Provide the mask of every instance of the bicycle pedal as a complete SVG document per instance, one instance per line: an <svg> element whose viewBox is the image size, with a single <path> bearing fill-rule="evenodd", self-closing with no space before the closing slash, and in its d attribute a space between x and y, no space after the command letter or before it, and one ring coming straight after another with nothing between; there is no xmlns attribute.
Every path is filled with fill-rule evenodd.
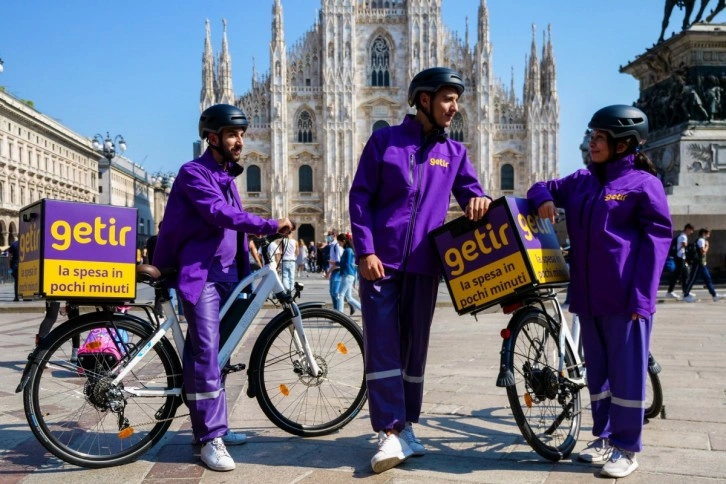
<svg viewBox="0 0 726 484"><path fill-rule="evenodd" d="M226 365L222 370L222 374L225 375L231 373L239 372L240 371L245 369L247 365L240 363L239 364L231 365Z"/></svg>

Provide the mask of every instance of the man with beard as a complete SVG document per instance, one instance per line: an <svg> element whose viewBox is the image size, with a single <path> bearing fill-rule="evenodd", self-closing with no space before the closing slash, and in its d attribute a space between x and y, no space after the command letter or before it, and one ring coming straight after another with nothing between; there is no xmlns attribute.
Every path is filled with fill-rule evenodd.
<svg viewBox="0 0 726 484"><path fill-rule="evenodd" d="M182 165L172 187L157 241L153 264L161 269L175 268L178 272L169 285L175 288L181 298L188 326L183 358L183 378L195 441L202 445L201 459L211 470L226 471L234 469L236 465L224 446L243 444L247 437L243 434L229 431L225 395L218 363L219 339L219 310L238 281L250 273L247 234L289 233L293 227L289 219L269 220L244 211L233 179L244 171L239 164L248 120L242 110L230 105L220 104L209 107L201 114L199 125L200 138L207 141L208 147L201 157Z"/></svg>

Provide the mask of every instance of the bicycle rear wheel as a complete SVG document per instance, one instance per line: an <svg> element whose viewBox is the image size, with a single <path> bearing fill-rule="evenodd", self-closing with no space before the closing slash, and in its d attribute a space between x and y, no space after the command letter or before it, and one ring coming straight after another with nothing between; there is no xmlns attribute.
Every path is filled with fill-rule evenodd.
<svg viewBox="0 0 726 484"><path fill-rule="evenodd" d="M38 351L23 397L26 416L32 431L44 447L60 459L78 466L100 468L124 464L133 460L153 446L169 427L181 399L170 395L137 397L128 392L131 388L160 390L179 388L182 381L181 366L172 345L164 338L151 348L143 347L154 331L146 321L130 315L95 312L73 319L57 327L44 341ZM132 371L117 386L111 383L119 368L141 351L148 352ZM72 341L75 336L80 338L82 352L77 362L72 362ZM100 346L99 335L113 338L113 343L104 347Z"/></svg>
<svg viewBox="0 0 726 484"><path fill-rule="evenodd" d="M341 428L355 417L366 401L366 387L362 332L355 322L340 312L322 308L308 308L301 311L304 331L322 374L318 376L311 375L304 353L296 348L294 327L291 318L280 318L272 321L265 329L256 342L250 361L250 384L263 411L274 424L287 432L300 436L319 436L329 434Z"/></svg>
<svg viewBox="0 0 726 484"><path fill-rule="evenodd" d="M651 419L658 417L661 412L663 404L663 392L659 376L657 371L652 371L650 363L647 371L646 388L646 398L644 418ZM649 355L649 362L653 357Z"/></svg>
<svg viewBox="0 0 726 484"><path fill-rule="evenodd" d="M508 398L517 424L525 439L538 454L547 459L557 461L566 457L571 453L576 443L580 428L581 414L580 389L577 385L558 375L559 353L558 335L554 333L544 314L535 308L516 314L509 326L511 333L511 356L509 360L509 369L514 376L515 384L507 387ZM565 356L565 362L569 378L577 378L581 372L575 363L572 349L567 345Z"/></svg>

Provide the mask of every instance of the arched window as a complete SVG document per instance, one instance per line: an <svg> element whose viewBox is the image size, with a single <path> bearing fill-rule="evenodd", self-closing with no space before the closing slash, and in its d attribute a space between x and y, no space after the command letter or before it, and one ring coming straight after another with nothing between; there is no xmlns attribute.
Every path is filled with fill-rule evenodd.
<svg viewBox="0 0 726 484"><path fill-rule="evenodd" d="M251 165L246 169L247 177L247 192L261 192L261 181L260 168L255 165Z"/></svg>
<svg viewBox="0 0 726 484"><path fill-rule="evenodd" d="M299 169L299 192L313 192L313 173L312 168L308 165L302 165Z"/></svg>
<svg viewBox="0 0 726 484"><path fill-rule="evenodd" d="M503 164L500 171L501 183L500 190L514 190L514 170L512 164Z"/></svg>
<svg viewBox="0 0 726 484"><path fill-rule="evenodd" d="M464 142L464 124L463 117L459 111L454 116L451 123L450 128L450 138L456 141L460 142Z"/></svg>
<svg viewBox="0 0 726 484"><path fill-rule="evenodd" d="M312 143L313 139L312 132L313 123L312 119L310 115L307 111L303 111L298 115L297 126L297 143Z"/></svg>
<svg viewBox="0 0 726 484"><path fill-rule="evenodd" d="M379 36L374 41L371 47L370 58L370 78L371 86L385 87L390 86L390 75L389 71L390 53L389 45L383 37Z"/></svg>
<svg viewBox="0 0 726 484"><path fill-rule="evenodd" d="M379 120L375 122L372 127L372 132L376 131L379 129L384 128L390 126L388 125L390 124L383 120Z"/></svg>

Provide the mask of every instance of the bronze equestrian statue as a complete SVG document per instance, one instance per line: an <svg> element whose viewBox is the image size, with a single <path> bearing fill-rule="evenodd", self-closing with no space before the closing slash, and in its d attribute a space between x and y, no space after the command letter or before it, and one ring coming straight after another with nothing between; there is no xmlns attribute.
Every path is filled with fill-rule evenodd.
<svg viewBox="0 0 726 484"><path fill-rule="evenodd" d="M669 22L670 17L674 7L685 8L685 13L682 28L684 30L691 26L690 17L695 5L695 0L666 0L665 7L664 16L662 24L662 30L658 42L662 42ZM715 16L726 7L726 0L719 0L717 5L704 20L708 22L712 21ZM708 0L701 0L700 8L693 22L695 23L700 21L708 3Z"/></svg>

